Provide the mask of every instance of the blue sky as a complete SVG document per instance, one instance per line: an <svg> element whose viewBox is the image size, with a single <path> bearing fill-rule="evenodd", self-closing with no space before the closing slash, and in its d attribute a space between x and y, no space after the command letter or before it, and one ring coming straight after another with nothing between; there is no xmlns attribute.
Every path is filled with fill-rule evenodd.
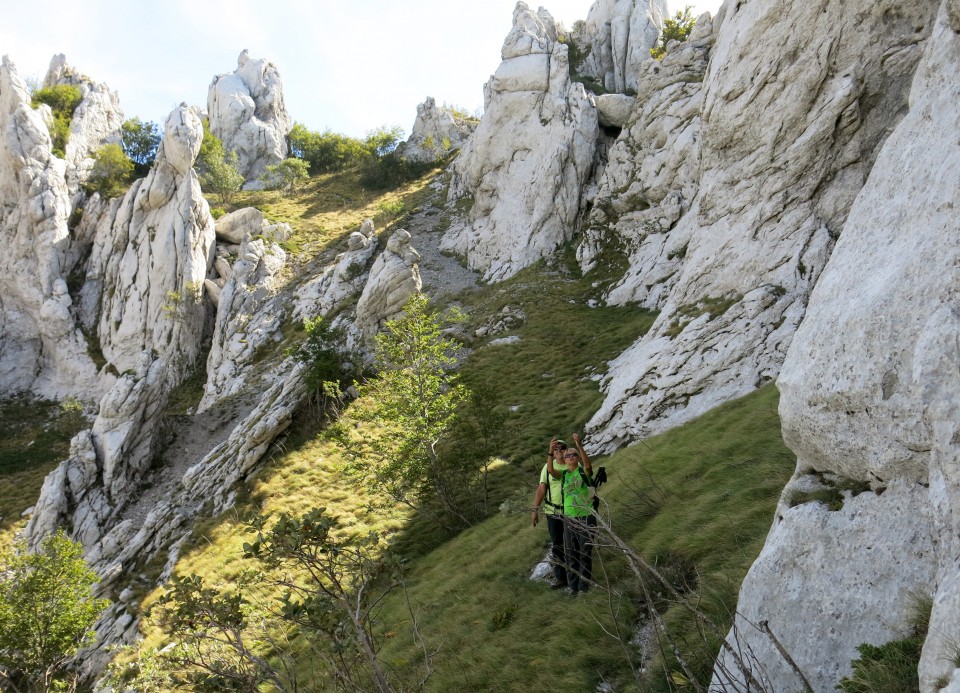
<svg viewBox="0 0 960 693"><path fill-rule="evenodd" d="M239 53L246 48L254 58L266 58L276 64L283 80L286 105L293 118L316 130L329 129L358 137L381 125L400 126L409 133L416 114L416 105L428 97L473 111L482 105L482 85L499 64L499 50L510 27L515 0L424 0L413 3L384 0L274 0L270 3L241 0L50 0L41 6L28 2L5 3L0 30L0 53L11 56L22 78L43 78L52 55L63 52L72 66L117 91L126 117L160 121L182 101L205 108L207 89L214 75L234 71ZM592 0L544 0L543 5L568 26L587 15ZM716 10L721 0L703 0L693 5L695 13Z"/></svg>

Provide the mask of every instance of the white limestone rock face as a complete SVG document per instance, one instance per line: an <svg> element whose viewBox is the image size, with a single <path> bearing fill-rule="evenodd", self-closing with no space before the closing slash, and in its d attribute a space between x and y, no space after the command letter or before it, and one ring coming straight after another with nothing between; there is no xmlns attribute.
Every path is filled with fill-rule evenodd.
<svg viewBox="0 0 960 693"><path fill-rule="evenodd" d="M777 376L812 290L886 137L906 111L909 86L936 9L929 1L836 4L823 0L785 6L765 1L726 6L728 14L713 21L719 25L700 96L690 92L688 99L702 98L699 117L639 121L629 128L641 166L635 176L612 162L623 155L612 154L605 185L613 194L596 199L605 218L591 218L591 235L604 234L621 238L631 265L623 282L611 292L611 302L635 301L662 312L649 332L612 363L605 385L606 399L588 426L596 449L606 450L693 419L721 402L745 394ZM669 95L687 90L682 75L651 99L638 98L638 109L656 109L659 103L679 115L686 103ZM589 264L598 257L587 247L580 257ZM699 160L691 167L684 152L699 151ZM615 191L626 185L629 197ZM771 130L770 120L783 124Z"/></svg>
<svg viewBox="0 0 960 693"><path fill-rule="evenodd" d="M74 113L70 125L70 133L65 149L65 160L68 165L67 183L72 196L78 192L80 184L85 180L94 163L92 155L101 145L108 143L119 144L121 140L121 128L124 118L117 93L110 90L106 84L94 82L69 65L64 54L53 56L43 83L44 88L60 85L70 85L79 88L83 98Z"/></svg>
<svg viewBox="0 0 960 693"><path fill-rule="evenodd" d="M67 163L52 154L52 145L44 114L49 115L49 107L32 110L28 91L9 58L4 57L0 73L0 236L5 250L0 257L0 393L30 392L49 398L73 396L83 399L97 396L100 391L95 367L87 352L87 346L71 315L72 301L65 281L76 258L70 255L71 238L68 223L73 207L67 179Z"/></svg>
<svg viewBox="0 0 960 693"><path fill-rule="evenodd" d="M258 180L268 166L278 164L286 158L288 149L285 138L293 124L284 104L282 81L276 66L263 59L253 59L245 49L238 58L238 66L235 72L216 76L209 87L207 107L211 132L222 140L226 150L236 152L238 159L237 168L248 183L244 189L257 189L261 186Z"/></svg>
<svg viewBox="0 0 960 693"><path fill-rule="evenodd" d="M399 229L390 238L385 249L375 261L357 305L354 326L366 339L376 334L387 321L400 313L408 298L415 293L419 293L422 287L418 264L420 259L419 253L410 245L411 236L405 229Z"/></svg>
<svg viewBox="0 0 960 693"><path fill-rule="evenodd" d="M203 285L214 258L214 223L192 166L202 139L202 124L197 114L183 104L167 117L162 143L155 163L147 177L134 183L126 195L99 220L83 292L99 299L98 331L102 355L120 372L134 369L144 351L155 351L169 357L175 372L171 378L174 385L198 356L206 311L203 296Z"/></svg>
<svg viewBox="0 0 960 693"><path fill-rule="evenodd" d="M239 392L249 378L249 367L258 349L279 338L283 309L282 299L277 295L287 254L276 244L268 244L261 240L251 240L248 236L241 246L239 254L219 295L214 335L206 369L207 375L203 397L198 407L198 412L206 411L223 397Z"/></svg>
<svg viewBox="0 0 960 693"><path fill-rule="evenodd" d="M485 280L503 280L549 254L572 237L583 190L591 174L598 132L597 111L580 84L570 83L566 46L556 41L556 24L545 10L535 13L519 1L514 12L513 27L502 46L503 61L485 88L486 106L479 125L453 165L449 199L472 198L473 204L465 223L452 226L440 246L466 257L468 266L483 273Z"/></svg>
<svg viewBox="0 0 960 693"><path fill-rule="evenodd" d="M811 297L806 316L794 338L779 378L784 439L798 456L797 471L784 493L785 500L815 472L869 485L880 494L862 493L834 514L811 503L788 509L782 501L766 545L744 582L737 611L746 619L763 615L817 691L833 690L840 676L848 674L858 643L879 644L902 637L911 590L934 595L934 605L920 666L921 691L940 690L939 681L957 680L952 660L960 634L960 389L960 320L955 291L960 284L960 249L948 240L960 236L960 219L955 208L960 177L960 141L943 135L958 130L960 93L960 22L949 14L956 0L944 1L910 93L910 111L886 142L866 184L850 212L842 235ZM752 648L781 691L795 684L795 677L766 642L750 635ZM811 544L834 547L830 554L811 551Z"/></svg>
<svg viewBox="0 0 960 693"><path fill-rule="evenodd" d="M446 108L438 107L433 97L428 97L425 101L417 106L417 114L410 136L403 147L402 156L407 159L420 162L432 162L445 157L454 151L460 150L465 142L477 127L477 121L459 117Z"/></svg>
<svg viewBox="0 0 960 693"><path fill-rule="evenodd" d="M586 54L583 63L573 66L578 74L592 77L602 84L607 90L619 93L636 90L642 81L641 68L645 63L651 61L650 49L656 46L664 20L669 14L666 0L598 0L591 5L586 19L582 35L575 38Z"/></svg>
<svg viewBox="0 0 960 693"><path fill-rule="evenodd" d="M214 225L192 166L202 140L202 126L197 114L183 105L168 116L162 146L148 178L136 182L124 197L101 210L84 287L90 314L100 316L96 326L102 352L114 371L122 374L100 403L100 410L89 435L90 445L83 444L51 477L45 485L27 533L34 544L58 525L65 525L88 546L98 542L135 496L155 450L157 424L169 393L193 367L200 349L207 308L202 299L203 282L213 259Z"/></svg>

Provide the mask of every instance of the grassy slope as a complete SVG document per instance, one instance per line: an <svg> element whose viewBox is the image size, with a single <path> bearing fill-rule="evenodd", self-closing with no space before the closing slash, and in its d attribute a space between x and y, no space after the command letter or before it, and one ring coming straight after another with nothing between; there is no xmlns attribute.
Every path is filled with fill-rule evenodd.
<svg viewBox="0 0 960 693"><path fill-rule="evenodd" d="M71 438L85 423L77 416L63 413L56 403L23 399L0 401L0 544L6 544L12 537L12 531L22 526L21 513L36 502L45 476L67 457Z"/></svg>
<svg viewBox="0 0 960 693"><path fill-rule="evenodd" d="M628 640L637 607L636 586L613 551L601 550L595 563L596 580L610 587L575 600L526 579L532 567L546 550L546 530L528 527L528 514L520 512L495 517L412 564L407 581L410 597L419 610L418 626L432 648L440 648L429 690L525 691L540 687L557 690L591 690L602 680L614 681L617 691L632 689L632 678L623 647L603 631L615 632L616 622ZM723 406L696 421L601 460L612 480L603 490L607 514L618 534L680 584L701 578L705 607L726 631L741 579L762 546L779 493L792 471L795 459L782 443L776 411L777 391L771 385L758 393ZM410 618L400 598L390 601L382 620L397 634L387 640L382 656L403 671L418 659L410 638ZM705 677L718 645L696 638L679 606L665 605L688 655ZM664 678L655 667L653 689L666 689Z"/></svg>
<svg viewBox="0 0 960 693"><path fill-rule="evenodd" d="M437 652L428 690L526 690L549 685L559 690L591 690L601 679L615 682L618 690L629 690L631 648L624 649L604 633L636 623L637 592L619 559L602 551L596 564L598 579L610 582L610 593L600 590L577 602L579 617L571 618L571 600L526 578L546 547L546 529L529 527L529 515L519 509L531 499L546 440L580 429L602 400L594 376L652 323L653 315L628 308L589 308L587 300L597 297L596 276L581 277L569 256L548 267L541 263L510 280L460 297L470 317L469 333L505 305L522 308L528 319L512 333L522 338L518 344L486 347L489 338L473 340L462 374L466 385L494 385L502 405L512 407L500 444L502 462L491 477L491 505L512 508L449 541L403 513L372 512L369 493L343 479L338 452L307 420L299 421L273 453L273 459L244 492L237 508L198 527L182 554L178 572L203 574L210 583L228 584L247 566L240 556L244 536L240 518L250 512L300 512L323 505L342 518L349 531L377 530L392 537L411 560L406 581L422 633ZM704 603L725 619L743 575L762 545L779 491L792 471L793 459L780 440L776 390L771 388L720 408L699 420L604 460L612 479L602 494L616 530L679 582L698 579L707 588ZM367 216L376 216L380 227L403 222L403 213L427 202L429 175L384 196L360 190L353 173L315 178L297 194L285 199L274 193L245 193L236 205L259 204L273 220L289 221L296 232L289 246L305 259L334 247ZM0 516L12 517L35 500L43 475L65 456L67 435L43 445L43 461L25 464L19 452L43 427L18 437L0 436L0 451L14 456L0 459L0 487L17 496L0 507ZM413 678L420 653L412 646L407 602L396 592L387 603L380 622L385 636L382 658L401 678ZM711 642L701 648L690 638L700 671L707 671L716 646ZM664 603L670 621L683 627L684 616ZM148 630L148 645L162 643L162 634ZM12 419L4 408L4 431Z"/></svg>

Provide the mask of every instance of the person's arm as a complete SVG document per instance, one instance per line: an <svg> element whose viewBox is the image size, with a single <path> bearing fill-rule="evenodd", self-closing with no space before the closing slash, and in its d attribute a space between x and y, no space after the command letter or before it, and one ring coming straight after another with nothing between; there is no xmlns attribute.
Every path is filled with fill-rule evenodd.
<svg viewBox="0 0 960 693"><path fill-rule="evenodd" d="M559 479L562 477L562 471L559 471L554 468L554 463L556 456L556 439L555 437L551 440L549 448L546 468L550 476Z"/></svg>
<svg viewBox="0 0 960 693"><path fill-rule="evenodd" d="M578 434L575 433L571 436L576 447L584 467L586 474L592 478L592 467L590 459L582 445L581 439Z"/></svg>
<svg viewBox="0 0 960 693"><path fill-rule="evenodd" d="M534 506L532 510L532 525L537 527L539 516L539 509L543 502L546 492L546 484L539 483L535 493Z"/></svg>

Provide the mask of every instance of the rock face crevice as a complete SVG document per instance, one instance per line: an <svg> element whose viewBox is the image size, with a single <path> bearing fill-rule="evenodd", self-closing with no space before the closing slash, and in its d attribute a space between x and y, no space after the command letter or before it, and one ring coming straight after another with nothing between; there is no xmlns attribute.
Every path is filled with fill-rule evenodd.
<svg viewBox="0 0 960 693"><path fill-rule="evenodd" d="M956 204L960 174L960 143L943 135L957 130L960 93L960 39L950 23L950 3L944 1L914 78L907 114L883 145L866 183L849 212L839 241L810 299L806 315L795 335L779 378L784 439L798 456L797 471L786 489L767 543L743 584L738 611L743 619L765 618L818 691L829 691L847 673L859 643L881 644L902 637L912 591L934 596L934 606L920 667L921 691L939 690L938 682L957 678L951 657L960 638L958 570L958 512L960 508L957 392L960 369L960 316L957 312L960 258L954 243L943 242L960 234ZM878 492L850 497L839 511L831 512L821 503L790 504L811 470L868 485ZM795 677L765 642L747 638L779 691L795 684ZM748 627L738 621L741 637Z"/></svg>
<svg viewBox="0 0 960 693"><path fill-rule="evenodd" d="M572 238L586 184L590 180L599 126L596 109L580 83L570 82L567 46L557 41L556 23L545 9L536 14L520 1L514 10L513 27L504 42L500 66L485 87L485 111L476 130L453 165L449 200L473 199L467 221L451 228L443 240L443 248L466 257L469 267L482 273L486 280L502 280L541 259Z"/></svg>

